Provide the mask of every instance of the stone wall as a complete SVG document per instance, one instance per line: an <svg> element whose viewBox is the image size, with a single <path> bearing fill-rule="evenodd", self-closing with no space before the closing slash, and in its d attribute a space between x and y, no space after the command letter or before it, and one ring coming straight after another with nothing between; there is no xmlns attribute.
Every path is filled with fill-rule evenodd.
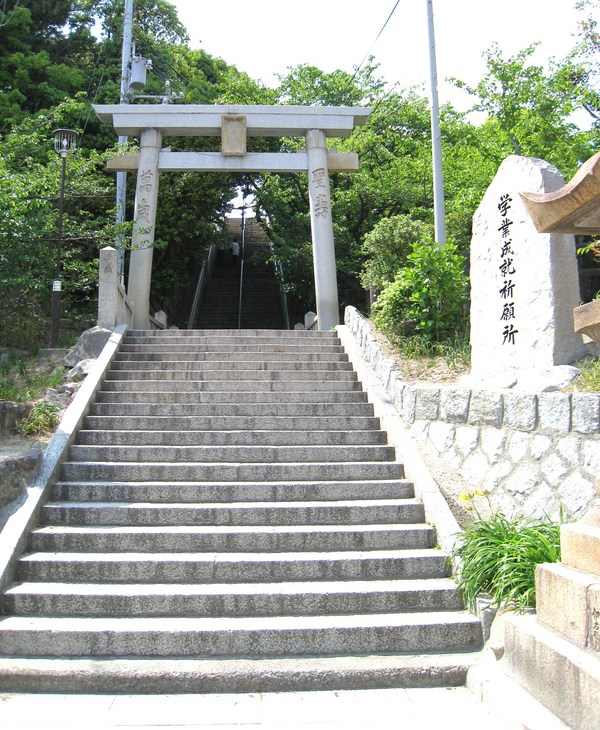
<svg viewBox="0 0 600 730"><path fill-rule="evenodd" d="M596 476L600 476L600 395L557 392L530 393L510 390L475 389L458 385L406 383L398 375L393 359L387 356L373 334L372 324L352 307L347 307L345 322L416 442L423 450L425 458L430 453L460 478L467 490L484 489L489 491L492 505L508 516L548 517L558 521L562 509L564 519L581 518L591 507L600 504L595 489Z"/></svg>

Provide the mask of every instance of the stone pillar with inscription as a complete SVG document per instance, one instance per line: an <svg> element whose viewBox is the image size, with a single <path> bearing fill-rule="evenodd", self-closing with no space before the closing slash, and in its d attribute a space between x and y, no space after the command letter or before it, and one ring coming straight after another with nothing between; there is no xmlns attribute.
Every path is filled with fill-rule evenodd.
<svg viewBox="0 0 600 730"><path fill-rule="evenodd" d="M155 129L145 129L141 133L132 240L132 250L130 256L128 287L128 296L133 306L133 328L138 329L148 329L150 325L149 320L149 303L152 268L153 249L159 181L158 162L162 139L161 133Z"/></svg>
<svg viewBox="0 0 600 730"><path fill-rule="evenodd" d="M317 325L319 330L329 330L340 323L333 230L327 156L326 139L324 132L320 130L308 130L306 137L310 207L317 315Z"/></svg>
<svg viewBox="0 0 600 730"><path fill-rule="evenodd" d="M503 387L539 390L563 386L578 372L568 365L584 353L582 337L574 332L573 308L580 304L575 242L573 235L538 233L520 197L521 192L552 192L562 187L564 180L556 168L542 160L511 155L502 163L474 217L470 272L471 286L471 336L472 358L471 382Z"/></svg>

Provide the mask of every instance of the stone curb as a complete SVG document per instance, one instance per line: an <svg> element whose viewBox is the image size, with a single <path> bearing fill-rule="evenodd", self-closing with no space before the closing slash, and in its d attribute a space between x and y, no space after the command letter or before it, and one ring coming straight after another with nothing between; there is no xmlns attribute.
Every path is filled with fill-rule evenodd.
<svg viewBox="0 0 600 730"><path fill-rule="evenodd" d="M90 404L100 386L105 373L112 363L127 329L126 324L116 327L98 358L67 409L56 432L45 450L37 471L27 491L27 496L23 504L14 514L10 516L0 534L0 591L5 590L12 581L16 559L25 549L30 528L35 522L49 487L58 476L61 464L66 458L68 449L89 410Z"/></svg>
<svg viewBox="0 0 600 730"><path fill-rule="evenodd" d="M438 543L445 552L450 553L454 545L456 536L461 530L448 505L436 481L431 474L414 442L404 426L392 400L375 375L372 365L368 364L362 355L360 347L349 327L342 325L337 327L337 332L343 345L374 408L375 415L381 419L381 428L388 432L389 444L396 447L396 459L403 463L406 477L414 483L416 496L424 503L426 521L434 525L437 532Z"/></svg>

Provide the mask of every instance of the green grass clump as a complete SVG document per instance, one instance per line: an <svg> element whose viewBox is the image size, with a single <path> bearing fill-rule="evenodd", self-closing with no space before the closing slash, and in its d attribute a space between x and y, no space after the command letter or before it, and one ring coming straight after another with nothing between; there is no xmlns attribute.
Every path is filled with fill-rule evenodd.
<svg viewBox="0 0 600 730"><path fill-rule="evenodd" d="M488 517L482 517L475 507L470 507L476 515L458 539L451 556L458 561L457 578L459 587L468 608L475 609L477 595L484 594L490 596L497 608L512 604L518 611L535 605L535 568L539 563L560 562L560 525L549 521L537 522L523 518L509 519L496 510ZM485 493L475 492L462 498L472 501L475 496L485 496Z"/></svg>
<svg viewBox="0 0 600 730"><path fill-rule="evenodd" d="M574 384L574 388L579 392L600 392L600 360L594 359L581 363L576 364L580 367L580 373Z"/></svg>
<svg viewBox="0 0 600 730"><path fill-rule="evenodd" d="M23 435L35 435L53 432L58 425L60 418L60 412L57 406L45 403L39 403L34 405L28 416L17 424L17 431Z"/></svg>
<svg viewBox="0 0 600 730"><path fill-rule="evenodd" d="M12 356L6 361L0 364L0 401L5 400L20 403L31 402L40 398L48 388L57 388L63 381L65 369L60 366L48 372L35 367L36 359L32 357Z"/></svg>

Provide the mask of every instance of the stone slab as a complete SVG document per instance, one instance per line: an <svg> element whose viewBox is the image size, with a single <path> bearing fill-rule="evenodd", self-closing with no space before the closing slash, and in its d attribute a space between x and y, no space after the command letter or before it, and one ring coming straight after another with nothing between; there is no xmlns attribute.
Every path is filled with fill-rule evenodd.
<svg viewBox="0 0 600 730"><path fill-rule="evenodd" d="M568 567L561 563L538 565L536 569L536 599L538 619L544 624L557 632L581 648L590 647L592 617L589 602L590 588L595 585L600 587L600 578Z"/></svg>
<svg viewBox="0 0 600 730"><path fill-rule="evenodd" d="M569 524L561 526L561 549L562 561L565 565L596 576L600 578L600 526L579 522L574 524Z"/></svg>
<svg viewBox="0 0 600 730"><path fill-rule="evenodd" d="M505 626L505 661L508 674L514 678L529 692L563 721L573 730L596 730L600 725L600 659L593 653L579 648L542 625L534 615L506 617Z"/></svg>

